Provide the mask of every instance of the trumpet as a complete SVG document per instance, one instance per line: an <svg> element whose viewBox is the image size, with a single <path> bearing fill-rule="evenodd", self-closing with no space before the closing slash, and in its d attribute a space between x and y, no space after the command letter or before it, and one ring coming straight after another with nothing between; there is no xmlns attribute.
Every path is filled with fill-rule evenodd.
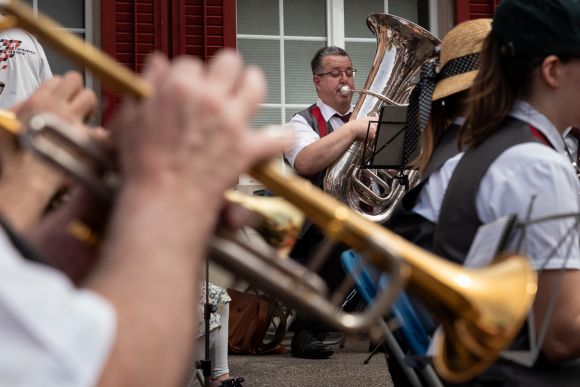
<svg viewBox="0 0 580 387"><path fill-rule="evenodd" d="M272 191L300 209L308 219L319 226L330 239L344 243L358 250L370 264L390 274L390 283L369 309L362 313L352 314L337 311L335 305L328 301L325 287L316 273L293 261L279 259L274 252L250 246L226 231L220 229L209 243L212 258L227 268L296 308L311 314L347 332L369 330L386 312L405 281L409 290L420 298L437 317L444 330L433 359L436 369L443 378L453 382L465 381L485 370L512 341L526 317L536 292L537 279L525 256L511 255L488 267L480 269L466 269L427 252L384 228L366 219L308 182L288 171L282 172L274 162L252 167L250 174ZM30 8L17 0L0 0L0 6L13 24L29 30L73 59L89 68L111 86L137 98L147 98L152 90L148 83L103 54L74 36L58 28L56 24L40 14L35 19ZM56 136L75 146L75 151L82 151L84 158L100 164L92 155L86 144L80 143L57 123L45 121L32 132L50 134L42 138L49 140ZM46 153L41 149L35 149L47 158L54 160L54 149ZM94 182L103 186L103 175L95 177ZM68 159L75 162L79 154L70 152ZM60 165L68 171L71 165ZM34 148L35 140L29 143ZM62 153L68 149L58 149Z"/></svg>

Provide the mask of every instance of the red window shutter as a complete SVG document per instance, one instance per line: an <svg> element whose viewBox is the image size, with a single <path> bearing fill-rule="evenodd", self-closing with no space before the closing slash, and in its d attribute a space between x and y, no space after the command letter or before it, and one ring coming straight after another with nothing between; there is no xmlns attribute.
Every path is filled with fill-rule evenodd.
<svg viewBox="0 0 580 387"><path fill-rule="evenodd" d="M492 18L497 6L500 2L500 0L456 0L455 5L456 24L469 20L480 18Z"/></svg>
<svg viewBox="0 0 580 387"><path fill-rule="evenodd" d="M166 0L102 0L102 49L122 64L137 72L141 71L148 53L155 51L168 52L168 9ZM107 89L104 84L104 90L103 94L104 108L103 120L105 121L109 118L119 99L117 94Z"/></svg>
<svg viewBox="0 0 580 387"><path fill-rule="evenodd" d="M179 5L173 9L172 19L173 47L173 55L192 55L206 60L224 47L236 48L236 25L235 0L178 0Z"/></svg>
<svg viewBox="0 0 580 387"><path fill-rule="evenodd" d="M236 0L102 0L102 47L105 52L136 72L140 72L148 54L153 51L161 51L172 57L180 55L192 55L206 60L223 47L236 48ZM119 95L104 87L103 97L104 105L103 121L106 122L119 101Z"/></svg>

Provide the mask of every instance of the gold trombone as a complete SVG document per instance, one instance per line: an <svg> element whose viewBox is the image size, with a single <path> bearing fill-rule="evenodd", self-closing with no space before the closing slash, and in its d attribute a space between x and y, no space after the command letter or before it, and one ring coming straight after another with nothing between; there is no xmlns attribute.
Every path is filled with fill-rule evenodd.
<svg viewBox="0 0 580 387"><path fill-rule="evenodd" d="M342 242L362 252L368 262L391 275L391 287L369 311L359 316L336 311L335 307L326 300L324 287L316 274L292 261L278 259L267 253L246 245L224 232L218 233L209 244L216 260L246 279L266 289L292 306L311 313L345 331L363 330L373 326L378 318L386 313L402 281L406 280L409 291L418 296L437 317L444 330L434 356L434 365L443 378L453 382L465 381L485 370L512 341L526 317L535 296L537 281L536 275L525 256L511 255L488 267L474 270L461 267L425 251L382 227L365 219L335 199L304 180L288 172L284 173L273 163L252 167L250 174L271 190L302 210L309 219L321 227L330 239ZM111 87L139 99L151 96L151 85L96 49L69 33L64 32L56 23L41 15L35 18L31 8L17 0L0 0L0 6L7 17L0 23L0 28L17 26L28 30L92 71ZM38 134L45 130L59 130L59 123L43 125L39 118Z"/></svg>

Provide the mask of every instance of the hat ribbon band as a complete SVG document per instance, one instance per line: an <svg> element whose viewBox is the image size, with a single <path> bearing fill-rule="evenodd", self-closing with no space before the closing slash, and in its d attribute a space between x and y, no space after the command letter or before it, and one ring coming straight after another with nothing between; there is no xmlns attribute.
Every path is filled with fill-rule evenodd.
<svg viewBox="0 0 580 387"><path fill-rule="evenodd" d="M456 58L448 61L445 65L441 70L438 75L438 80L446 79L447 78L479 69L480 63L480 54L478 53L471 54Z"/></svg>

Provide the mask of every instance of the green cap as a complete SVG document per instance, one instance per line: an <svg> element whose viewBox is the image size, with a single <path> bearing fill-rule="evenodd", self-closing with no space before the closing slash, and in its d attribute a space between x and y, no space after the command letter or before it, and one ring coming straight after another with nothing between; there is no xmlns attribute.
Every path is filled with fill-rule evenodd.
<svg viewBox="0 0 580 387"><path fill-rule="evenodd" d="M580 0L503 0L497 9L493 19L492 29L499 37L502 43L502 54L513 56L533 57L551 55L580 55Z"/></svg>

